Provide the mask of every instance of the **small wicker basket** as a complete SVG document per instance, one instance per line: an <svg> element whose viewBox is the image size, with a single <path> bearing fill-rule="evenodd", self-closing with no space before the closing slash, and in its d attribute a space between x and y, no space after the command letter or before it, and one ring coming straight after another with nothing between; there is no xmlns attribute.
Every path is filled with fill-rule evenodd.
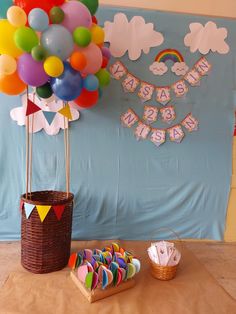
<svg viewBox="0 0 236 314"><path fill-rule="evenodd" d="M160 280L167 281L173 279L176 275L177 269L179 264L178 264L174 266L161 266L157 264L152 261L150 261L151 263L151 273L153 277Z"/></svg>
<svg viewBox="0 0 236 314"><path fill-rule="evenodd" d="M154 278L164 281L167 281L172 279L175 278L179 264L172 266L163 266L156 263L149 259L150 261L151 269L151 273ZM181 246L183 246L182 242L180 238L177 234L176 232L171 229L167 228L161 228L157 231L162 230L167 230L172 232L180 242L181 244Z"/></svg>
<svg viewBox="0 0 236 314"><path fill-rule="evenodd" d="M30 198L26 199L26 195L22 195L21 200L30 204L37 205L65 205L65 209L60 221L58 221L52 209L42 223L38 215L37 210L34 210L28 220L23 209L22 213L21 234L21 260L22 266L30 272L42 274L60 270L66 266L70 255L72 223L73 201L74 197L72 193L68 194L64 192L52 191L43 191L39 192L35 192L31 193Z"/></svg>

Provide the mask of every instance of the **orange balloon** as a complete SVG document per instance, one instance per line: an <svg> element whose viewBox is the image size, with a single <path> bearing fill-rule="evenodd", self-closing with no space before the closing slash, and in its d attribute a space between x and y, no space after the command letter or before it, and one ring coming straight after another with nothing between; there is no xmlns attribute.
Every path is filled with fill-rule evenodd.
<svg viewBox="0 0 236 314"><path fill-rule="evenodd" d="M26 84L22 82L18 75L16 71L15 73L6 76L0 77L0 92L4 93L8 95L18 95L22 93L26 88Z"/></svg>
<svg viewBox="0 0 236 314"><path fill-rule="evenodd" d="M76 52L73 53L70 58L70 63L73 69L78 70L76 71L81 71L85 68L87 64L87 60L84 54L81 52L76 51Z"/></svg>

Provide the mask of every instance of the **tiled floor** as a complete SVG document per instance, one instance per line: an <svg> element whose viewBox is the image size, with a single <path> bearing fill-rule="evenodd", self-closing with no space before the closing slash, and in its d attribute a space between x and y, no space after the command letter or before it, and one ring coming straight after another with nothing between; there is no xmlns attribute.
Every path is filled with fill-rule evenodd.
<svg viewBox="0 0 236 314"><path fill-rule="evenodd" d="M193 252L196 256L205 266L212 275L225 290L236 300L236 243L210 242L185 242L184 245ZM20 242L0 242L0 287L3 285L8 276L11 271L16 271L21 268L20 261Z"/></svg>

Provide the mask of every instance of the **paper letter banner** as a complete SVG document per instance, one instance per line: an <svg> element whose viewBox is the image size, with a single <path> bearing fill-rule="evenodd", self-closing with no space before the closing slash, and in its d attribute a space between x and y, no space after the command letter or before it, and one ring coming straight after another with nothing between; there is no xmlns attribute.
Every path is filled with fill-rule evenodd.
<svg viewBox="0 0 236 314"><path fill-rule="evenodd" d="M181 97L185 95L186 93L187 95L188 89L188 88L184 81L185 80L181 80L179 81L174 84L173 83L173 88L176 95L176 97Z"/></svg>
<svg viewBox="0 0 236 314"><path fill-rule="evenodd" d="M152 143L158 147L165 142L166 138L166 132L165 130L157 129L152 129L151 139L150 137L150 139Z"/></svg>
<svg viewBox="0 0 236 314"><path fill-rule="evenodd" d="M202 57L195 65L195 67L199 73L203 76L208 74L208 73L211 69L212 66L211 65L207 60L205 57Z"/></svg>
<svg viewBox="0 0 236 314"><path fill-rule="evenodd" d="M140 82L139 79L138 79L134 76L132 74L128 73L125 79L122 83L123 88L125 92L133 93L136 89Z"/></svg>
<svg viewBox="0 0 236 314"><path fill-rule="evenodd" d="M139 120L139 117L135 114L133 110L129 108L127 112L121 116L122 126L131 128L138 120L138 125L134 128L134 133L137 140L142 140L149 139L154 145L158 147L162 144L166 142L167 131L172 142L180 143L185 136L182 126L189 132L197 131L199 123L197 119L190 112L181 123L165 129L151 128L150 126ZM161 114L164 121L168 123L175 119L175 111L173 106L169 106L160 109ZM156 106L145 106L143 118L147 123L151 123L154 113L156 117L159 110ZM149 110L153 110L151 112L151 122L149 119Z"/></svg>
<svg viewBox="0 0 236 314"><path fill-rule="evenodd" d="M27 220L28 219L29 219L30 216L35 207L36 206L32 204L24 203L25 212Z"/></svg>
<svg viewBox="0 0 236 314"><path fill-rule="evenodd" d="M201 74L200 76L199 72L194 69L193 69L187 73L184 78L191 86L196 86L200 84Z"/></svg>
<svg viewBox="0 0 236 314"><path fill-rule="evenodd" d="M56 206L53 206L53 209L58 220L60 221L64 212L65 208L66 205L60 205Z"/></svg>
<svg viewBox="0 0 236 314"><path fill-rule="evenodd" d="M149 84L145 82L141 82L141 86L139 91L138 94L138 95L142 102L145 102L151 99L154 91L154 86L151 84Z"/></svg>
<svg viewBox="0 0 236 314"><path fill-rule="evenodd" d="M198 129L198 127L199 123L197 119L193 117L191 113L182 121L181 125L182 124L189 132L197 131Z"/></svg>
<svg viewBox="0 0 236 314"><path fill-rule="evenodd" d="M148 123L152 123L156 121L157 121L158 113L158 108L154 106L145 106L144 109L143 120L144 120Z"/></svg>
<svg viewBox="0 0 236 314"><path fill-rule="evenodd" d="M181 127L181 125L178 125L174 126L168 129L169 136L171 141L175 142L180 143L185 135Z"/></svg>
<svg viewBox="0 0 236 314"><path fill-rule="evenodd" d="M173 106L169 106L161 109L160 110L162 117L163 122L168 123L170 123L175 120L176 116L176 114Z"/></svg>
<svg viewBox="0 0 236 314"><path fill-rule="evenodd" d="M27 103L26 116L28 116L37 112L41 110L41 108L39 107L29 99L28 98Z"/></svg>
<svg viewBox="0 0 236 314"><path fill-rule="evenodd" d="M70 107L67 103L67 105L58 111L58 113L59 113L70 120L74 119L72 117L72 116L70 108Z"/></svg>
<svg viewBox="0 0 236 314"><path fill-rule="evenodd" d="M151 130L151 127L147 125L142 122L139 122L138 125L135 130L135 135L137 140L144 139L146 139Z"/></svg>
<svg viewBox="0 0 236 314"><path fill-rule="evenodd" d="M141 85L137 93L141 101L144 102L151 100L155 89L156 91L156 101L161 104L165 106L170 102L171 98L171 91L172 89L177 97L183 97L188 93L189 89L187 83L192 87L196 86L200 86L201 76L207 75L210 70L212 66L205 57L201 57L195 64L192 69L183 75L182 79L176 82L170 86L156 86L147 82L145 82L138 78L134 75L128 72L127 68L119 61L117 61L112 65L110 67L110 72L113 77L118 80L125 76L124 80L122 84L124 91L127 92L134 93L140 83Z"/></svg>
<svg viewBox="0 0 236 314"><path fill-rule="evenodd" d="M40 206L42 205L36 205L37 210L41 221L42 222L44 221L52 206L50 205Z"/></svg>
<svg viewBox="0 0 236 314"><path fill-rule="evenodd" d="M135 114L133 110L129 108L127 112L122 115L121 116L121 121L123 126L126 127L130 128L131 127L139 120L138 116Z"/></svg>
<svg viewBox="0 0 236 314"><path fill-rule="evenodd" d="M120 80L127 72L127 70L125 66L119 61L115 62L112 66L111 64L110 69L111 76L117 80Z"/></svg>
<svg viewBox="0 0 236 314"><path fill-rule="evenodd" d="M170 87L157 87L156 90L156 98L157 102L162 103L160 104L165 105L171 100L170 91L171 90Z"/></svg>

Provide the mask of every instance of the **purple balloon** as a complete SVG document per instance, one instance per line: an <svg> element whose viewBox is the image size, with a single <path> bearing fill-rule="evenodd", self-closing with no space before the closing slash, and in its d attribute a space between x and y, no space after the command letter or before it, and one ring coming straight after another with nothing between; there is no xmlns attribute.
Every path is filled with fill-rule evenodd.
<svg viewBox="0 0 236 314"><path fill-rule="evenodd" d="M25 54L21 55L18 61L18 72L19 76L24 83L28 85L36 87L44 85L49 79L49 76L45 73L43 65L43 62L39 62L34 60L31 55L32 54L24 53Z"/></svg>
<svg viewBox="0 0 236 314"><path fill-rule="evenodd" d="M70 32L73 32L76 28L81 26L89 28L92 26L92 18L90 12L86 6L78 1L71 1L64 3L60 8L64 11L65 15L63 22L60 24L67 28Z"/></svg>
<svg viewBox="0 0 236 314"><path fill-rule="evenodd" d="M102 54L102 55L108 59L109 61L111 57L111 53L109 49L110 48L104 47L101 48Z"/></svg>

